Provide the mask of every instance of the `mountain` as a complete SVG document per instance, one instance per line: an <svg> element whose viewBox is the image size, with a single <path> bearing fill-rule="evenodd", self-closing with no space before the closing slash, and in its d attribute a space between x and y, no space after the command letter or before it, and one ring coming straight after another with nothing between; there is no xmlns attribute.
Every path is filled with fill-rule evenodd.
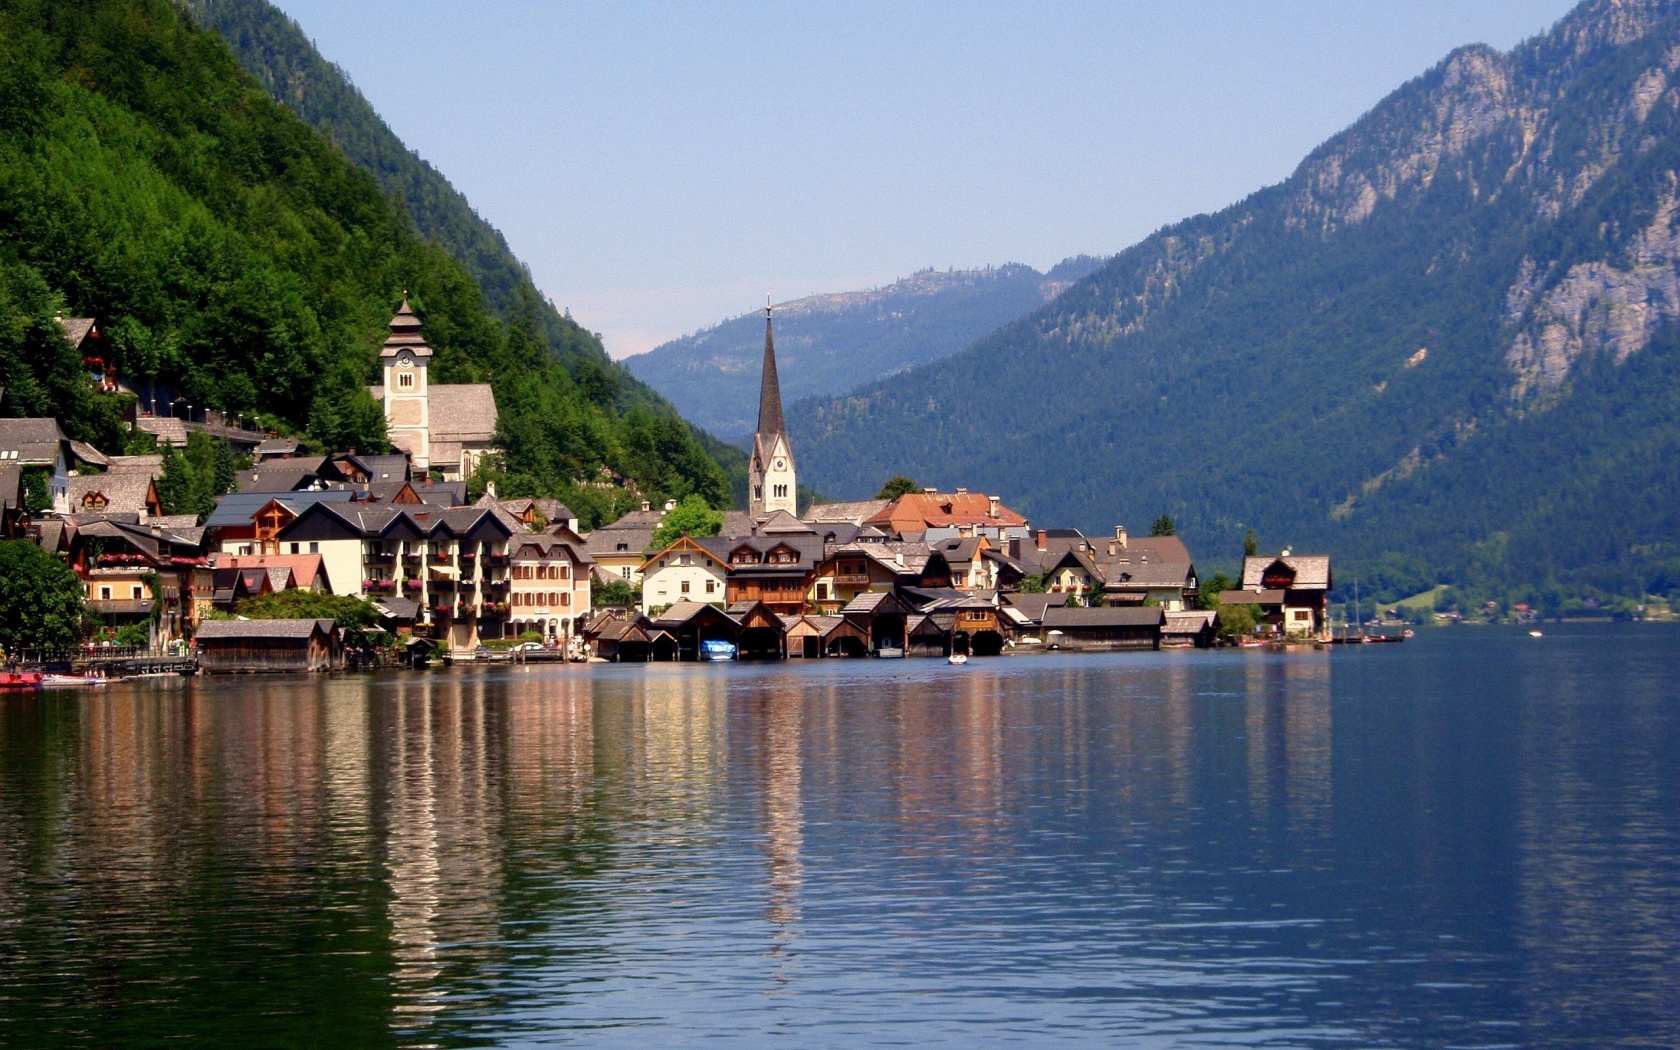
<svg viewBox="0 0 1680 1050"><path fill-rule="evenodd" d="M1205 559L1230 560L1251 526L1266 547L1326 548L1341 556L1338 580L1395 595L1439 583L1556 603L1562 594L1680 594L1680 126L1680 6L1670 0L1589 0L1545 33L1504 54L1480 45L1458 50L1310 154L1288 179L1216 214L1196 216L1156 232L1041 308L952 357L833 398L798 403L787 413L806 480L836 498L865 496L890 473L999 492L1037 520L1102 529L1170 513Z"/></svg>
<svg viewBox="0 0 1680 1050"><path fill-rule="evenodd" d="M842 393L866 382L952 355L992 330L1043 305L1073 283L1101 265L1101 260L1081 255L1065 260L1044 274L1020 263L974 270L925 270L886 286L867 291L810 296L775 307L777 353L788 374L782 390L789 399ZM749 435L755 426L763 345L763 313L754 311L624 360L635 375L668 397L685 416L711 432L731 439Z"/></svg>
<svg viewBox="0 0 1680 1050"><path fill-rule="evenodd" d="M640 409L663 418L677 415L674 406L607 356L599 337L563 314L536 288L525 265L512 252L501 232L480 216L442 174L404 145L340 68L322 57L297 23L266 0L177 0L199 23L220 33L242 66L278 100L340 148L348 158L372 174L384 191L399 201L421 234L446 250L476 278L492 311L507 320L522 321L539 332L549 351L592 399L621 413ZM692 431L691 438L737 480L736 487L745 492L745 452L702 431Z"/></svg>
<svg viewBox="0 0 1680 1050"><path fill-rule="evenodd" d="M12 0L0 6L0 377L6 414L57 414L72 433L110 447L119 441L120 399L88 390L80 365L53 334L55 313L99 316L124 378L179 388L193 404L259 416L284 430L312 429L321 440L371 447L383 440L382 421L362 386L376 379L375 358L400 291L409 287L435 350L434 373L441 382L489 381L495 388L508 471L503 491L558 494L591 520L635 499L629 490L598 486L603 470L650 493L727 499L729 480L681 419L650 392L635 404L635 380L613 368L589 364L600 352L585 338L558 345L530 290L509 286L498 313L471 271L418 231L404 206L316 131L269 97L214 33L199 30L168 0L89 0L73 4Z"/></svg>

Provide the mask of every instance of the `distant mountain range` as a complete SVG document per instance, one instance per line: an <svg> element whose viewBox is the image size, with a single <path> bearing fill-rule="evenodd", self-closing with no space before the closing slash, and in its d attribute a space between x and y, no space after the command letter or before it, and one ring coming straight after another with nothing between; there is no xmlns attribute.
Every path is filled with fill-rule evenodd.
<svg viewBox="0 0 1680 1050"><path fill-rule="evenodd" d="M1044 305L1067 287L1102 265L1101 259L1081 255L1063 261L1044 274L1022 264L964 270L925 270L886 286L866 291L814 295L775 307L776 344L784 395L789 401L815 395L834 395L906 369L947 358L996 328ZM764 333L761 309L665 344L623 362L633 374L671 400L686 418L716 435L735 440L750 435L755 426Z"/></svg>
<svg viewBox="0 0 1680 1050"><path fill-rule="evenodd" d="M1393 594L1441 583L1556 603L1561 595L1680 593L1680 32L1680 6L1671 0L1588 0L1546 33L1504 54L1481 45L1459 49L1308 156L1291 177L1227 209L1165 227L1044 305L953 356L787 412L805 481L835 498L865 497L889 474L998 492L1038 521L1102 529L1171 514L1203 558L1232 560L1251 526L1266 547L1326 548L1342 556L1337 579ZM801 370L792 362L782 370L785 389Z"/></svg>

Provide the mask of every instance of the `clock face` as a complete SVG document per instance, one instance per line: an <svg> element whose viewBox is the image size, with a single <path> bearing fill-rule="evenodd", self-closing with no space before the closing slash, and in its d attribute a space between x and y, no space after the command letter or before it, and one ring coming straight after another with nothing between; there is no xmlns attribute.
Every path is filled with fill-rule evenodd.
<svg viewBox="0 0 1680 1050"><path fill-rule="evenodd" d="M775 469L780 470L785 469L785 460L778 458L775 462Z"/></svg>
<svg viewBox="0 0 1680 1050"><path fill-rule="evenodd" d="M399 364L404 367L412 366L412 358L409 354L405 353L399 356Z"/></svg>

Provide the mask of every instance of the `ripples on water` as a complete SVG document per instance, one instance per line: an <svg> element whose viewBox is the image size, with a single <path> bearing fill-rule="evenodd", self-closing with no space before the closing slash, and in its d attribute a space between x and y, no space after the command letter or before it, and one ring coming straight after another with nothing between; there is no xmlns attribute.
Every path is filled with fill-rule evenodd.
<svg viewBox="0 0 1680 1050"><path fill-rule="evenodd" d="M1283 656L1236 652L976 660L963 669L925 662L825 662L819 666L498 668L372 678L214 680L0 700L0 1042L9 1045L684 1045L706 1042L799 1046L1049 1044L1368 1046L1675 1045L1680 1032L1680 632L1655 626L1552 629L1542 643L1502 630L1426 633L1411 644Z"/></svg>

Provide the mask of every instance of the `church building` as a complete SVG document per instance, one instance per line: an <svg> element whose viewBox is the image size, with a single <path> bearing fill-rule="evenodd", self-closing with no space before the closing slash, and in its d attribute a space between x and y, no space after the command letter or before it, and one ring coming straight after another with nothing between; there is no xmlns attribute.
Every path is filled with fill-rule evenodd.
<svg viewBox="0 0 1680 1050"><path fill-rule="evenodd" d="M421 332L421 322L413 312L405 295L380 354L384 384L368 388L374 399L383 402L388 435L393 446L408 453L415 472L440 471L444 481L460 481L474 472L480 461L499 452L494 446L497 410L490 384L436 384L429 382L428 367L433 354Z"/></svg>
<svg viewBox="0 0 1680 1050"><path fill-rule="evenodd" d="M794 460L785 425L774 352L771 307L767 304L765 345L761 382L761 395L757 429L753 439L751 462L749 466L749 516L757 523L780 510L797 517L797 495Z"/></svg>

